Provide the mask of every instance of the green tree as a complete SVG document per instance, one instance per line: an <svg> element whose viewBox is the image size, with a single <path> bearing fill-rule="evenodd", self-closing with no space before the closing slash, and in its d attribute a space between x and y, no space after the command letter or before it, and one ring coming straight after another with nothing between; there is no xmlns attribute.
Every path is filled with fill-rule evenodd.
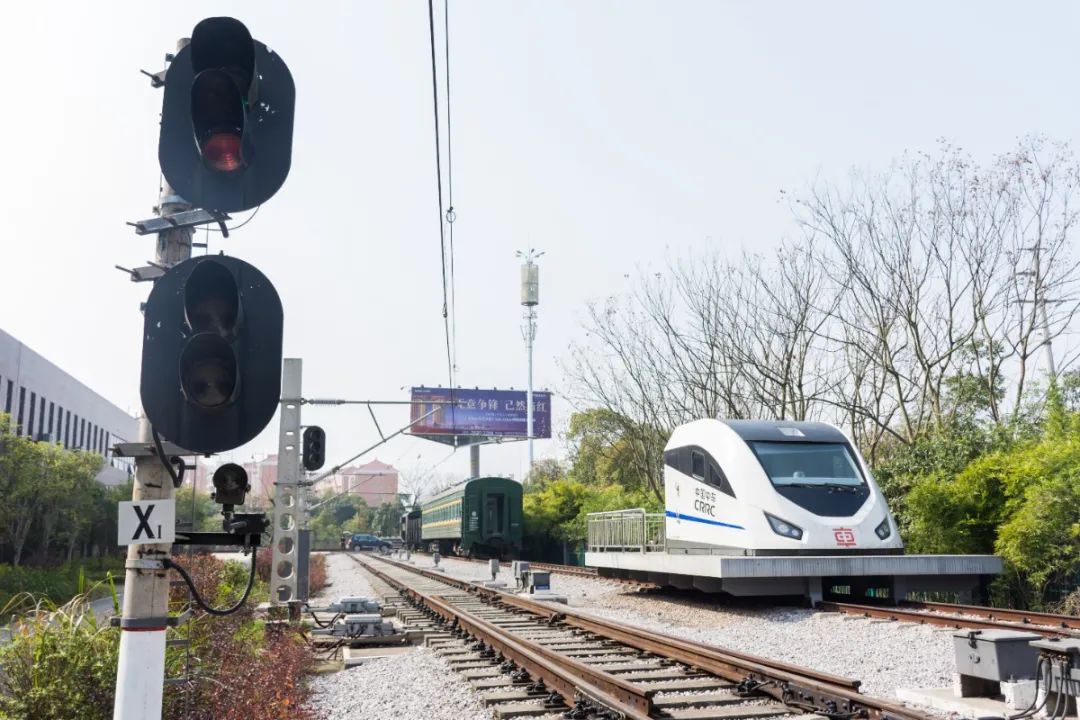
<svg viewBox="0 0 1080 720"><path fill-rule="evenodd" d="M648 490L659 500L663 500L663 449L669 435L658 428L636 422L629 418L606 409L597 408L575 413L571 416L567 439L574 445L571 454L571 473L575 479L587 485L616 484L628 490Z"/></svg>
<svg viewBox="0 0 1080 720"><path fill-rule="evenodd" d="M391 537L400 535L400 519L404 511L404 506L399 502L395 503L383 502L379 507L374 509L371 520L372 532L380 537Z"/></svg>
<svg viewBox="0 0 1080 720"><path fill-rule="evenodd" d="M909 551L933 553L997 553L1006 561L1006 573L997 581L997 588L1012 605L1038 607L1052 599L1059 589L1066 589L1080 580L1080 434L1075 412L1060 422L1065 434L1048 431L1041 438L1014 443L977 457L956 474L935 471L917 476L912 482L905 509L905 521L901 528Z"/></svg>
<svg viewBox="0 0 1080 720"><path fill-rule="evenodd" d="M176 491L176 513L178 523L190 522L192 531L217 531L221 529L220 516L222 506L216 503L209 494L196 492L192 485L186 484Z"/></svg>
<svg viewBox="0 0 1080 720"><path fill-rule="evenodd" d="M27 539L42 506L49 498L39 490L44 483L47 472L44 445L15 434L8 415L0 415L0 494L5 500L0 506L0 532L4 541L12 546L12 562L16 567L20 564Z"/></svg>

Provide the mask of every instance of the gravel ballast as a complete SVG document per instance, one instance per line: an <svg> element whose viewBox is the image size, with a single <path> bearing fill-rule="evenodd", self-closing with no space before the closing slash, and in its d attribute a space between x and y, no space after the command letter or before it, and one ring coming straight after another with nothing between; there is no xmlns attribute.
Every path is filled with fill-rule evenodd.
<svg viewBox="0 0 1080 720"><path fill-rule="evenodd" d="M593 578L552 574L552 591L567 596L571 607L601 617L648 629L862 680L865 694L894 699L898 688L948 687L955 670L950 629L871 620L792 607L724 607L705 594L630 593L624 585ZM315 679L312 706L327 720L366 717L420 717L426 720L479 720L493 717L467 683L429 650L419 648L412 652L371 662L355 668ZM329 586L324 594L332 599L342 595L373 595L358 565L343 555L334 553L328 556ZM491 579L486 565L445 558L440 563L448 576L477 581ZM417 568L431 568L430 556L413 556ZM503 567L498 579L513 587L508 567Z"/></svg>
<svg viewBox="0 0 1080 720"><path fill-rule="evenodd" d="M879 697L896 699L897 688L938 688L951 686L955 666L951 629L931 626L859 618L795 607L725 607L704 593L640 593L628 591L625 585L593 578L551 574L552 592L567 596L570 606L594 615L659 632L862 680L862 692ZM486 565L445 558L440 563L449 575L470 580L491 579ZM502 568L498 579L513 587L514 583L507 566ZM414 556L416 567L431 567L430 556Z"/></svg>
<svg viewBox="0 0 1080 720"><path fill-rule="evenodd" d="M377 598L370 584L362 572L357 571L358 565L343 553L326 553L328 585L316 597L321 601L329 601L348 596L359 596Z"/></svg>
<svg viewBox="0 0 1080 720"><path fill-rule="evenodd" d="M424 720L491 720L493 714L483 706L469 684L431 651L423 647L411 652L376 660L340 672L318 677L313 682L313 696L308 705L325 720L359 720L365 718L416 718Z"/></svg>
<svg viewBox="0 0 1080 720"><path fill-rule="evenodd" d="M423 720L490 720L493 716L479 701L471 686L430 650L418 647L407 653L374 660L343 671L319 676L312 683L313 694L308 704L324 720L359 720L363 718L419 718ZM342 553L327 553L328 585L318 598L319 602L329 602L343 596L377 597L365 575L354 561Z"/></svg>

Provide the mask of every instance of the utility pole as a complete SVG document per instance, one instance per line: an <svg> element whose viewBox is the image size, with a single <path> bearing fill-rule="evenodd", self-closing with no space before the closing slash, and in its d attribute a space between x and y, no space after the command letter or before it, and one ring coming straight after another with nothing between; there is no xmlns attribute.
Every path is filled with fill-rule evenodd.
<svg viewBox="0 0 1080 720"><path fill-rule="evenodd" d="M171 544L129 545L127 554L114 711L114 720L143 720L161 717L162 707L169 594L169 576L161 561L169 556ZM132 497L133 501L174 499L175 490L171 477L161 458L155 455L135 456L135 479ZM169 228L157 234L155 263L167 269L190 258L193 231L190 227ZM177 195L167 181L162 180L156 214L164 219L189 210L191 206ZM138 422L138 442L153 446L151 426L146 417L141 415ZM177 50L187 46L187 38L178 41Z"/></svg>
<svg viewBox="0 0 1080 720"><path fill-rule="evenodd" d="M1017 275L1032 276L1034 285L1034 297L1030 299L1022 298L1018 301L1022 304L1028 302L1034 303L1036 307L1032 309L1040 313L1040 321L1043 338L1043 344L1046 350L1047 369L1051 383L1056 384L1057 380L1056 365L1054 360L1049 320L1046 306L1048 302L1054 302L1047 299L1046 294L1045 276L1042 271L1042 248L1040 243L1023 249L1033 254L1032 270L1018 271Z"/></svg>
<svg viewBox="0 0 1080 720"><path fill-rule="evenodd" d="M1041 319L1047 358L1047 368L1052 383L1056 384L1057 380L1056 368L1053 354L1052 343L1050 332L1050 328L1046 306L1047 302L1046 297L1041 297L1040 302Z"/></svg>
<svg viewBox="0 0 1080 720"><path fill-rule="evenodd" d="M517 251L515 256L524 258L525 262L521 268L521 303L525 308L522 329L522 334L526 344L528 363L527 401L526 405L527 421L528 467L526 478L531 474L534 463L534 436L533 417L534 413L533 392L533 350L537 329L537 315L535 307L539 304L539 269L534 261L545 254L543 251L537 252L533 247L526 251Z"/></svg>

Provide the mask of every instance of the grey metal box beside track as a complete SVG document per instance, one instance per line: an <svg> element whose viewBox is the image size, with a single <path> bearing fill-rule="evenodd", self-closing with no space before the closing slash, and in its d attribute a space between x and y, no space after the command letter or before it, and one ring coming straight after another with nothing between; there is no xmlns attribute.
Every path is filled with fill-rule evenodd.
<svg viewBox="0 0 1080 720"><path fill-rule="evenodd" d="M1031 643L1033 648L1044 653L1064 656L1068 657L1068 675L1067 694L1080 698L1080 639L1072 638L1049 638L1041 637ZM1051 673L1056 685L1063 680L1061 666L1055 663L1051 663Z"/></svg>
<svg viewBox="0 0 1080 720"><path fill-rule="evenodd" d="M995 681L1034 679L1039 651L1029 643L1041 639L1039 634L1010 630L973 630L954 632L953 637L957 670L960 674Z"/></svg>

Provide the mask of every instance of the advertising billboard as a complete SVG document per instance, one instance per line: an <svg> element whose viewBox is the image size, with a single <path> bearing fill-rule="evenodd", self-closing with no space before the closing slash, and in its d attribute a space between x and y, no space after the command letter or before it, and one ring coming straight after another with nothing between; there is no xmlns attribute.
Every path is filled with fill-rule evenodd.
<svg viewBox="0 0 1080 720"><path fill-rule="evenodd" d="M456 445L463 445L490 439L527 439L527 406L526 391L517 390L413 387L411 393L411 420L417 423L410 428L411 434ZM533 391L533 438L551 438L551 392Z"/></svg>

